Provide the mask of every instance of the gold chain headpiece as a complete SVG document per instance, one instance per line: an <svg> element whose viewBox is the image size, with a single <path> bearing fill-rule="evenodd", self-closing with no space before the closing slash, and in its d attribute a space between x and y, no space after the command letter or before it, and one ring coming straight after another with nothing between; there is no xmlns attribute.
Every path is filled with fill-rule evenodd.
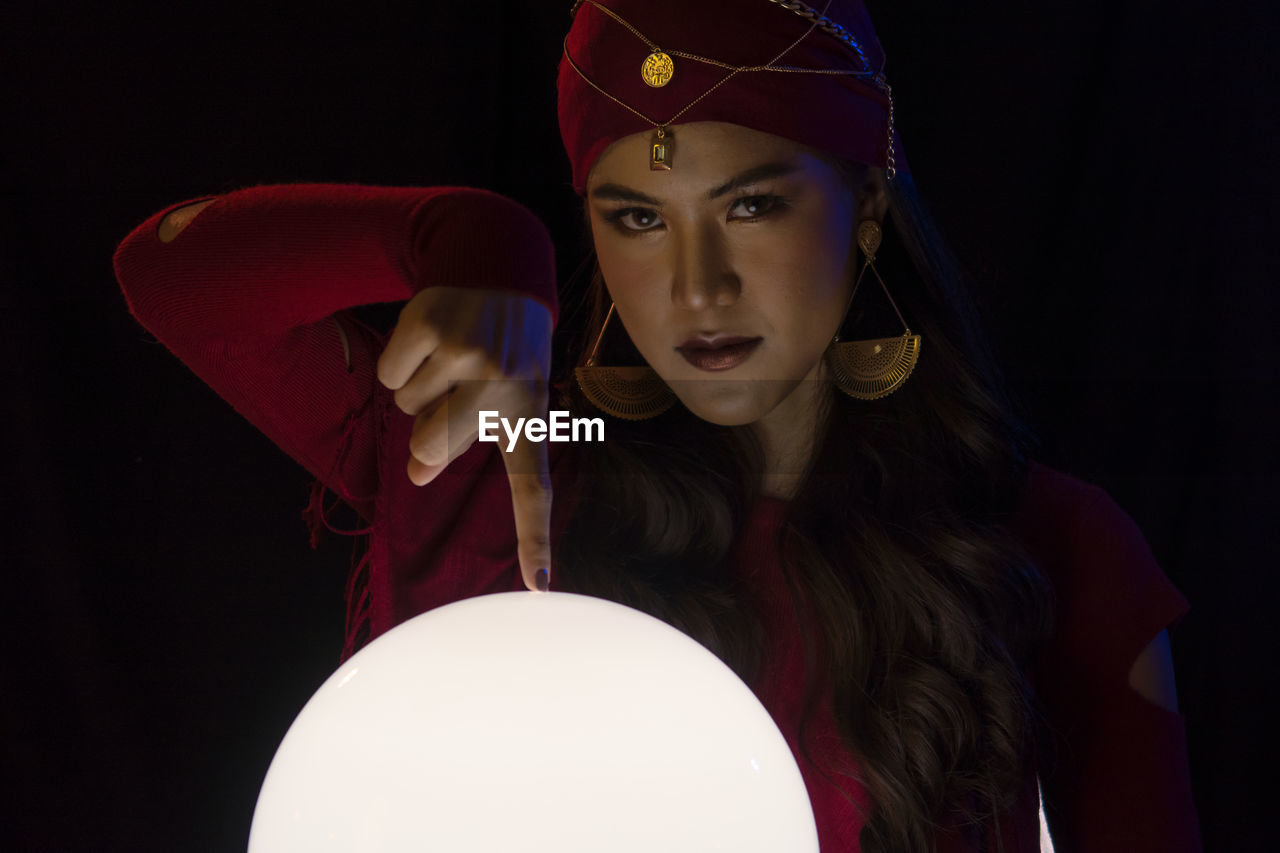
<svg viewBox="0 0 1280 853"><path fill-rule="evenodd" d="M575 0L570 12L572 18L584 2L591 4L629 30L651 49L641 66L641 77L647 85L657 88L667 85L675 74L673 57L686 59L726 69L730 72L663 122L656 121L613 95L589 77L577 64L568 51L566 34L563 50L569 65L584 81L612 101L654 126L657 134L650 148L650 169L655 170L671 169L672 149L666 138L670 126L682 115L736 75L745 72L768 71L787 73L830 74L867 78L884 93L888 101L888 138L886 158L886 177L891 181L896 173L894 153L894 108L892 92L882 69L873 69L862 47L846 29L811 7L797 0L766 0L811 22L809 29L772 59L764 64L738 66L678 50L664 50L615 12L595 0ZM864 70L846 69L817 69L778 65L779 61L803 41L815 29L820 29L852 48L864 66Z"/></svg>

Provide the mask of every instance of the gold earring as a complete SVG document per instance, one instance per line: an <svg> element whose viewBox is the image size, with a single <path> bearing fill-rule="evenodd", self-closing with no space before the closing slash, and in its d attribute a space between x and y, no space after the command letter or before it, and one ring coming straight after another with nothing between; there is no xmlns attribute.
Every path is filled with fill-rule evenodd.
<svg viewBox="0 0 1280 853"><path fill-rule="evenodd" d="M849 306L868 267L873 272L904 328L903 336L841 342L838 332L824 354L836 387L851 397L862 400L874 400L891 394L903 385L915 367L921 347L921 336L913 335L873 262L882 238L881 228L875 220L864 220L858 226L857 243L867 257L849 298Z"/></svg>
<svg viewBox="0 0 1280 853"><path fill-rule="evenodd" d="M676 400L675 395L652 368L645 366L602 367L595 365L596 354L608 323L615 310L612 303L585 366L575 368L575 376L580 389L589 402L607 414L627 420L642 420L652 418L668 410Z"/></svg>

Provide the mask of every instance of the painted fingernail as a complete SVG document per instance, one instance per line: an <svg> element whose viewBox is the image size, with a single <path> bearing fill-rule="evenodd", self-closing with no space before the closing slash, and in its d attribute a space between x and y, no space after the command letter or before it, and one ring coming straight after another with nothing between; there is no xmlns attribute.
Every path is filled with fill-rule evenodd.
<svg viewBox="0 0 1280 853"><path fill-rule="evenodd" d="M545 592L549 590L549 575L547 569L539 569L535 577L536 585L539 591Z"/></svg>

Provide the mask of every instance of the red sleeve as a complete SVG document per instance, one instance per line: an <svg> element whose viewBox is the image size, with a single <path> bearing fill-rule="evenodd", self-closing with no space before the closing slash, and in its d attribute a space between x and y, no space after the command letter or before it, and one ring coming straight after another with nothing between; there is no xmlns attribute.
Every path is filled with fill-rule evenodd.
<svg viewBox="0 0 1280 853"><path fill-rule="evenodd" d="M557 312L553 249L544 225L524 207L495 193L469 188L417 188L327 184L258 186L218 196L168 245L158 240L158 226L166 214L195 200L175 204L151 216L124 239L114 257L115 272L135 317L220 395L329 487L368 517L377 485L375 420L370 406L376 386L375 367L383 342L380 335L356 321L346 310L366 304L405 301L424 287L441 284L502 289L530 295Z"/></svg>
<svg viewBox="0 0 1280 853"><path fill-rule="evenodd" d="M1179 621L1188 609L1186 600L1162 573L1139 529L1105 492L1048 469L1036 467L1015 526L1053 584L1056 600L1055 630L1037 671L1037 683L1054 744L1041 772L1046 813L1058 853L1078 851L1139 853L1201 851L1198 820L1192 798L1183 718L1146 700L1129 686L1128 674L1136 657L1160 632Z"/></svg>

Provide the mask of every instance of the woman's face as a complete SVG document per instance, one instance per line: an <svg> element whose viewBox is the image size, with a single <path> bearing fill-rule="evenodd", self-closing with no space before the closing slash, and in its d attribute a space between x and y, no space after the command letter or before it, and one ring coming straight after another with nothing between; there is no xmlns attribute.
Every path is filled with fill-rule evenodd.
<svg viewBox="0 0 1280 853"><path fill-rule="evenodd" d="M617 140L599 159L588 177L587 202L598 261L619 319L642 356L695 415L721 425L744 425L783 415L807 399L825 377L822 355L845 313L852 280L855 198L834 167L798 143L733 124L708 122L676 126L672 135L673 170L653 172L648 165L652 131Z"/></svg>

